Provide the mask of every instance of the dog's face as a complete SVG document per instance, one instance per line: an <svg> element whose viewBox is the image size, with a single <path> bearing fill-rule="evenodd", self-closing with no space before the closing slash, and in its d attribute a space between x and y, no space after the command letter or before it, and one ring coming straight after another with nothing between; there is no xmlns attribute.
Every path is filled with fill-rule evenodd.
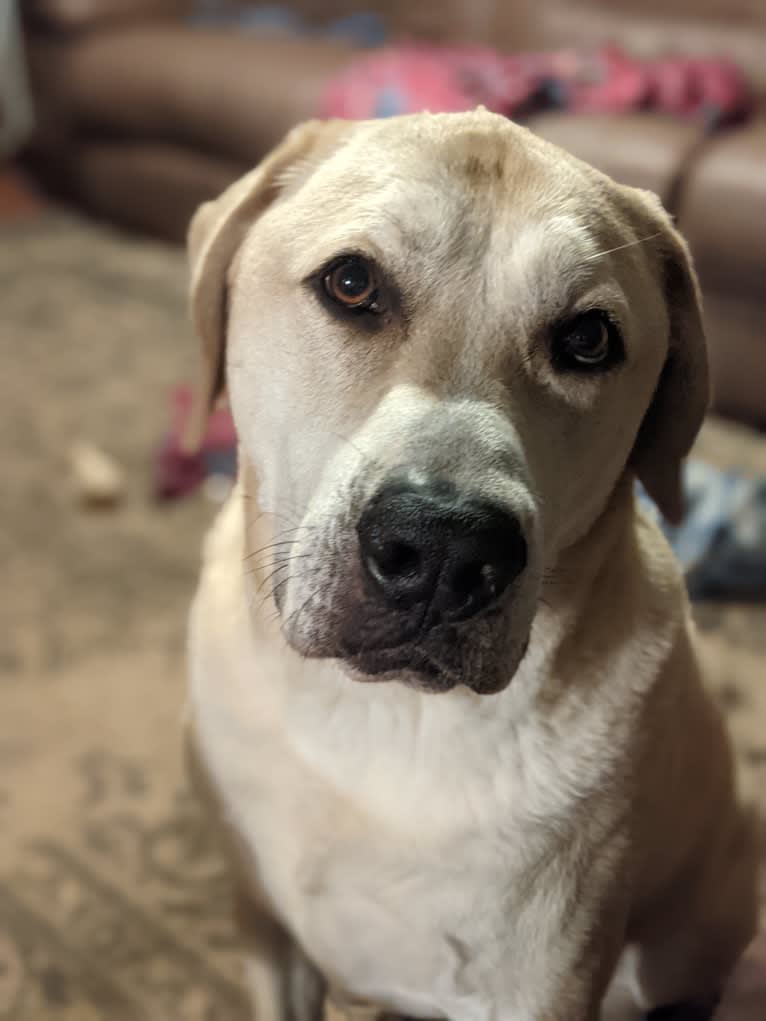
<svg viewBox="0 0 766 1021"><path fill-rule="evenodd" d="M507 685L525 652L542 585L562 550L590 530L630 462L669 513L678 514L678 469L702 418L707 389L696 293L685 250L664 214L648 196L620 186L502 118L479 112L467 115L420 116L357 124L312 124L296 130L260 169L198 215L192 231L197 320L208 347L211 391L219 384L224 332L228 390L244 457L255 473L259 508L274 516L274 596L287 642L306 656L339 657L358 678L394 678L435 691L463 683L478 692L495 692Z"/></svg>

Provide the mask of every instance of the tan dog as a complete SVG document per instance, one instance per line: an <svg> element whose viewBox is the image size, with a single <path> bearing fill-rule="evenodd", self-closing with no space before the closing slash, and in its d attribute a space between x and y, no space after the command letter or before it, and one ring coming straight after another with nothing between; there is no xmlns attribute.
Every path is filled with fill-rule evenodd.
<svg viewBox="0 0 766 1021"><path fill-rule="evenodd" d="M206 356L206 400L226 383L241 443L241 480L207 542L202 580L191 616L192 757L230 842L251 942L249 973L258 1020L318 1017L325 985L407 1015L467 1021L584 1021L635 1018L648 1008L683 1003L709 1008L755 926L755 847L750 821L737 804L725 731L700 682L683 582L658 529L635 508L631 482L636 474L669 517L681 515L679 471L706 411L708 383L697 290L686 247L653 195L623 187L503 118L480 111L464 115L423 115L370 123L314 122L297 128L262 165L197 214L190 233L194 313Z"/></svg>

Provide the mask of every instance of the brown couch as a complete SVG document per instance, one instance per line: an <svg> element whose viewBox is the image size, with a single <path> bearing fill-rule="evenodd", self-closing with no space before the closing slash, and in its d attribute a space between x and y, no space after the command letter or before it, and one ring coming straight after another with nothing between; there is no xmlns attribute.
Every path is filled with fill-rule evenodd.
<svg viewBox="0 0 766 1021"><path fill-rule="evenodd" d="M194 208L256 162L294 122L314 113L319 91L328 78L358 53L353 44L333 40L190 26L186 17L193 0L24 0L32 81L38 102L40 128L32 155L47 180L104 217L179 241ZM766 422L766 193L766 2L762 0L423 0L366 0L301 0L290 5L315 22L362 8L379 13L393 34L419 38L484 42L508 51L616 41L635 54L652 55L670 51L733 56L747 70L757 94L754 114L745 125L708 137L699 125L648 113L610 117L543 114L530 121L532 128L625 182L653 189L676 215L694 250L706 298L716 405L721 411L765 428Z"/></svg>

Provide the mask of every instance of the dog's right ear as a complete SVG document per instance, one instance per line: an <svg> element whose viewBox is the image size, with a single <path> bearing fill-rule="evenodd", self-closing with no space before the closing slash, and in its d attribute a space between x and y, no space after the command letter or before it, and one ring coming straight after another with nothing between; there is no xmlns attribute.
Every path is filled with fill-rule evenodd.
<svg viewBox="0 0 766 1021"><path fill-rule="evenodd" d="M234 183L218 198L200 206L191 221L187 241L191 280L190 287L192 320L202 345L202 377L183 439L183 447L190 452L199 448L209 413L224 388L225 340L227 321L227 278L229 267L249 228L256 218L287 189L292 189L310 176L312 171L343 142L353 129L353 121L307 121L292 129L281 143L256 168Z"/></svg>

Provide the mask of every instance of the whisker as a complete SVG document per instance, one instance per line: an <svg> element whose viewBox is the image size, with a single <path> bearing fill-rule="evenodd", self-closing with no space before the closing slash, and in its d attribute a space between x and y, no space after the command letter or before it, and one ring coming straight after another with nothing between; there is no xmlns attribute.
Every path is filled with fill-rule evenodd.
<svg viewBox="0 0 766 1021"><path fill-rule="evenodd" d="M287 584L291 580L292 576L288 574L288 576L280 581L271 588L272 589L264 594L258 607L258 612L261 611L269 598L273 599L276 603L275 597L277 591ZM269 623L271 623L279 617L279 611L277 607L272 615L269 616Z"/></svg>
<svg viewBox="0 0 766 1021"><path fill-rule="evenodd" d="M269 512L262 511L254 518L246 520L246 527L250 528L258 524L263 517L267 515L276 519L288 520L285 516ZM279 535L303 529L316 527L303 524L299 524L289 528L286 527L279 530ZM289 522L292 526L292 521Z"/></svg>
<svg viewBox="0 0 766 1021"><path fill-rule="evenodd" d="M291 614L287 621L283 623L280 629L284 637L285 634L285 630L290 628L293 624L293 622L297 623L300 615L314 598L316 594L313 590L298 609Z"/></svg>
<svg viewBox="0 0 766 1021"><path fill-rule="evenodd" d="M526 368L530 366L533 362L535 355L535 350L529 350L522 355L519 361L521 366Z"/></svg>
<svg viewBox="0 0 766 1021"><path fill-rule="evenodd" d="M272 568L266 577L261 579L255 589L256 594L260 593L263 587L280 571L289 567L290 562L289 560L275 565L272 564ZM253 569L249 574L257 574L257 569Z"/></svg>
<svg viewBox="0 0 766 1021"><path fill-rule="evenodd" d="M255 517L246 521L246 527L250 528L256 524L264 517L268 516L280 521L284 521L291 525L293 525L300 521L302 514L296 506L292 515L278 511L259 509ZM254 500L255 498L246 493L243 494L244 499ZM296 528L304 528L315 527L298 523Z"/></svg>
<svg viewBox="0 0 766 1021"><path fill-rule="evenodd" d="M587 257L586 261L591 261L616 252L642 244L661 236L662 232L658 231L651 235L625 243L603 251L594 254Z"/></svg>
<svg viewBox="0 0 766 1021"><path fill-rule="evenodd" d="M295 543L296 539L288 539L284 540L273 542L259 548L249 553L243 558L243 562L249 560L258 555L271 550L275 550L281 547L290 547Z"/></svg>
<svg viewBox="0 0 766 1021"><path fill-rule="evenodd" d="M289 545L299 540L295 533L305 528L313 530L315 526L298 525L292 528L288 528L282 529L275 533L271 542L259 548L248 553L243 559L248 559L261 553L279 546ZM283 536L292 536L287 539L282 539ZM250 525L254 524L257 522L251 522Z"/></svg>
<svg viewBox="0 0 766 1021"><path fill-rule="evenodd" d="M273 568L266 578L262 579L256 589L256 593L260 592L264 585L268 583L277 573L279 571L284 569L297 559L304 559L308 557L308 553L301 555L297 555L287 559L274 566ZM249 573L256 573L254 571Z"/></svg>
<svg viewBox="0 0 766 1021"><path fill-rule="evenodd" d="M315 567L312 569L304 570L299 573L288 574L288 576L280 580L275 584L270 592L266 592L259 603L258 610L260 611L268 599L270 595L273 597L277 590L287 584L292 580L302 580L307 577L316 575L321 568ZM269 621L274 622L280 615L278 608L275 613L270 616ZM293 559L307 558L310 555L302 555ZM313 597L317 592L312 592L308 599Z"/></svg>
<svg viewBox="0 0 766 1021"><path fill-rule="evenodd" d="M262 571L272 570L272 575L275 571L288 565L295 560L309 558L311 554L296 554L291 557L286 557L282 559L278 563L274 560L268 561L260 565L256 565L249 568L243 573L247 577L258 574ZM259 589L261 584L268 580L267 578L259 584ZM270 573L268 577L272 577Z"/></svg>
<svg viewBox="0 0 766 1021"><path fill-rule="evenodd" d="M289 575L287 577L275 584L271 590L270 594L271 598L275 597L277 592L291 581L293 576Z"/></svg>

